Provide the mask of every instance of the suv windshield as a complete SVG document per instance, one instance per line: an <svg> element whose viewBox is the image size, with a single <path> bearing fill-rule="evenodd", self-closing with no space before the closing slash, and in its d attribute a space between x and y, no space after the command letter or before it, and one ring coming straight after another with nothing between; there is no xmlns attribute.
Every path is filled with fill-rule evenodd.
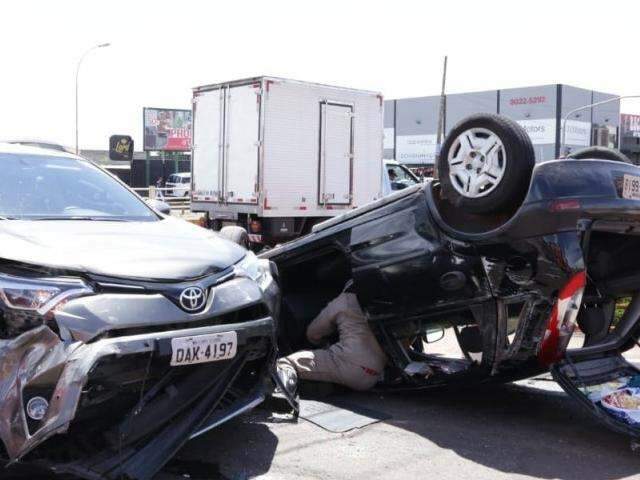
<svg viewBox="0 0 640 480"><path fill-rule="evenodd" d="M110 176L89 162L69 157L30 155L0 153L0 217L11 219L44 220L57 219L74 219L136 221L151 221L158 220L158 216L139 199Z"/></svg>

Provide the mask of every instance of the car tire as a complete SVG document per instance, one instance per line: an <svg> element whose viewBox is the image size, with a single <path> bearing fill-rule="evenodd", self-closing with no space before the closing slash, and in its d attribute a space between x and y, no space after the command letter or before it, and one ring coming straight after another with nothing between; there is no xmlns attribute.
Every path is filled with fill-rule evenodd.
<svg viewBox="0 0 640 480"><path fill-rule="evenodd" d="M247 249L249 245L248 233L244 228L237 226L225 226L218 232L222 237L235 243Z"/></svg>
<svg viewBox="0 0 640 480"><path fill-rule="evenodd" d="M631 160L624 154L618 150L600 146L591 146L578 150L567 155L567 158L572 159L595 159L608 160L631 164L632 164Z"/></svg>
<svg viewBox="0 0 640 480"><path fill-rule="evenodd" d="M509 212L521 203L527 193L535 161L533 145L526 131L514 121L505 117L493 114L476 114L464 119L456 125L446 137L438 159L438 170L443 196L456 207L473 214L491 214Z"/></svg>

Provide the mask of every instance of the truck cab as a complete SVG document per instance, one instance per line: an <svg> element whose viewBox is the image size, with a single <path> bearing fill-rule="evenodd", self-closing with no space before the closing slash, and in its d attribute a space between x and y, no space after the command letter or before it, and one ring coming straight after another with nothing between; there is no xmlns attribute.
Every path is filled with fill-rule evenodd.
<svg viewBox="0 0 640 480"><path fill-rule="evenodd" d="M402 190L409 187L423 182L409 169L395 160L385 159L382 166L383 167L382 178L383 183L382 188L383 196L387 196L395 191Z"/></svg>

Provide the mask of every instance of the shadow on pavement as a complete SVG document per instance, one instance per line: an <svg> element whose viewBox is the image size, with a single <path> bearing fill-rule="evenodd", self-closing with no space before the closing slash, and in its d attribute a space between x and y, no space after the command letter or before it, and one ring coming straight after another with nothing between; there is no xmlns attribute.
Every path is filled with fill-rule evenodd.
<svg viewBox="0 0 640 480"><path fill-rule="evenodd" d="M267 472L273 459L278 441L276 437L262 421L269 417L269 413L258 410L221 426L213 431L186 444L182 451L163 468L162 472L155 476L153 480L244 480ZM19 469L0 470L0 480L74 480L69 477L56 476L22 465ZM223 471L219 468L221 464L230 466Z"/></svg>
<svg viewBox="0 0 640 480"><path fill-rule="evenodd" d="M520 475L534 478L569 480L602 479L616 480L637 475L640 471L640 455L632 452L628 438L608 430L580 408L580 406L563 393L521 386L504 385L463 391L433 391L414 394L346 393L341 396L352 403L392 415L392 419L384 423L420 436L440 449L451 451L461 458L508 475ZM164 470L156 480L176 480L181 477L196 480L243 480L269 473L279 442L277 433L286 435L289 429L279 429L277 424L290 422L259 409L224 425L189 443ZM372 426L360 430L348 442L360 446L381 440L380 430ZM317 437L311 436L302 440L318 446L314 453L328 455L321 448L322 443L331 449L328 439L349 438L325 432ZM415 453L415 462L427 464L418 449ZM291 443L286 448L299 448L301 444ZM393 437L389 437L388 448L393 449ZM394 478L402 478L402 470L397 470ZM369 464L363 451L363 465ZM452 475L459 468L451 464Z"/></svg>
<svg viewBox="0 0 640 480"><path fill-rule="evenodd" d="M509 385L456 392L436 391L415 394L386 394L383 399L366 399L367 405L393 414L393 419L387 423L422 436L441 448L451 450L461 457L504 473L530 476L535 478L569 480L600 479L618 479L640 474L640 455L631 451L629 438L610 431L584 411L567 394Z"/></svg>
<svg viewBox="0 0 640 480"><path fill-rule="evenodd" d="M243 480L263 474L269 471L279 440L264 422L269 416L265 411L259 409L246 415L221 426L211 432L188 443L164 472L169 473L178 472L173 467L181 465L191 468L197 466L200 477L188 472L192 480ZM224 469L219 469L219 465L225 465ZM161 476L157 480L164 480Z"/></svg>

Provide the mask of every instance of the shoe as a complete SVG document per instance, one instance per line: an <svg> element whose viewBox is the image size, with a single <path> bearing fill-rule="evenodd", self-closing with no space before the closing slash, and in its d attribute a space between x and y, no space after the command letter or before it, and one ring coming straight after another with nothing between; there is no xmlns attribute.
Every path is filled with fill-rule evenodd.
<svg viewBox="0 0 640 480"><path fill-rule="evenodd" d="M293 397L296 393L297 390L298 378L296 370L292 366L285 364L279 364L277 367L277 374L282 384L287 391L287 393Z"/></svg>

